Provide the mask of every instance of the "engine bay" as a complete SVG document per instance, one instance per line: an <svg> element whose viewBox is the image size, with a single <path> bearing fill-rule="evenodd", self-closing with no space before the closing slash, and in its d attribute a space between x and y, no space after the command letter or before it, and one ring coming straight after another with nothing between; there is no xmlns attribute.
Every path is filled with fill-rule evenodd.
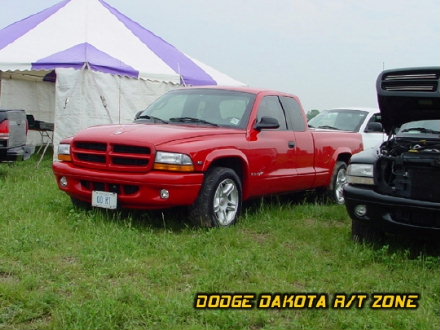
<svg viewBox="0 0 440 330"><path fill-rule="evenodd" d="M378 192L383 194L426 201L440 201L440 137L435 139L411 138L401 137L397 136L383 143L380 148L379 154L379 158L375 166L375 181Z"/></svg>

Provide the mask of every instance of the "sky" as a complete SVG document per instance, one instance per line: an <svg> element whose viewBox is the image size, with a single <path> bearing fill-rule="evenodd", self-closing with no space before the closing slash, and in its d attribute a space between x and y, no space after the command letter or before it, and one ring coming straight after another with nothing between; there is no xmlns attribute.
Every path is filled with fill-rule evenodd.
<svg viewBox="0 0 440 330"><path fill-rule="evenodd" d="M297 95L306 111L313 109L321 110L349 106L377 107L375 84L377 76L384 69L420 66L440 66L440 1L436 0L237 0L206 1L202 0L105 0L109 4L190 56L207 64L250 86L283 91ZM55 4L60 0L0 0L0 29Z"/></svg>

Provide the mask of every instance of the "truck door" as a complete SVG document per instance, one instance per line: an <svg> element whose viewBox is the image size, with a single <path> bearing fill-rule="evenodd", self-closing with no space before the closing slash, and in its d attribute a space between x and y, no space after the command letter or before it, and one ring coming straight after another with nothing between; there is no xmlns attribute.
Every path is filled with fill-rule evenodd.
<svg viewBox="0 0 440 330"><path fill-rule="evenodd" d="M306 128L306 119L304 116L304 112L301 106L294 98L290 97L281 96L280 100L286 115L288 128L294 132L294 141L295 145L294 150L293 167L296 168L297 174L293 184L300 189L304 189L311 188L314 183L315 174L314 161L315 152L314 151L314 143L312 133Z"/></svg>
<svg viewBox="0 0 440 330"><path fill-rule="evenodd" d="M259 130L251 129L250 148L249 152L250 162L250 185L253 187L249 190L258 195L292 190L292 180L297 174L294 162L295 149L293 142L295 139L294 132L288 129L285 114L280 102L278 96L264 96L258 109L257 118L257 124L261 121L262 117L271 117L276 119L279 124L278 128L263 129Z"/></svg>

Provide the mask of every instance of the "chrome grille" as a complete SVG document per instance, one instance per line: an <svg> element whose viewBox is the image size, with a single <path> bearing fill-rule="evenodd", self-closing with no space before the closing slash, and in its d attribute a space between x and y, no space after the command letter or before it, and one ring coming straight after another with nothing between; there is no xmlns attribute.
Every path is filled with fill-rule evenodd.
<svg viewBox="0 0 440 330"><path fill-rule="evenodd" d="M72 153L73 161L78 165L82 167L120 171L139 172L144 172L149 170L152 165L151 159L152 155L151 148L147 146L137 145L130 145L106 143L91 141L75 141L72 145Z"/></svg>

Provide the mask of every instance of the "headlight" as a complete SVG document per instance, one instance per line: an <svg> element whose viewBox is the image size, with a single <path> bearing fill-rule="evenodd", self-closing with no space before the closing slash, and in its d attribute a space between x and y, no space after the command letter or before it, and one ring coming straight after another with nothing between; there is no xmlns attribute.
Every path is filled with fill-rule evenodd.
<svg viewBox="0 0 440 330"><path fill-rule="evenodd" d="M373 164L351 164L348 166L347 173L347 182L351 184L353 184L374 185L373 172Z"/></svg>
<svg viewBox="0 0 440 330"><path fill-rule="evenodd" d="M191 159L189 155L179 153L175 153L165 152L158 151L155 158L154 169L158 170L177 171L189 172L194 171L194 167Z"/></svg>
<svg viewBox="0 0 440 330"><path fill-rule="evenodd" d="M62 161L72 161L72 158L70 152L70 144L60 144L58 147L58 159Z"/></svg>

